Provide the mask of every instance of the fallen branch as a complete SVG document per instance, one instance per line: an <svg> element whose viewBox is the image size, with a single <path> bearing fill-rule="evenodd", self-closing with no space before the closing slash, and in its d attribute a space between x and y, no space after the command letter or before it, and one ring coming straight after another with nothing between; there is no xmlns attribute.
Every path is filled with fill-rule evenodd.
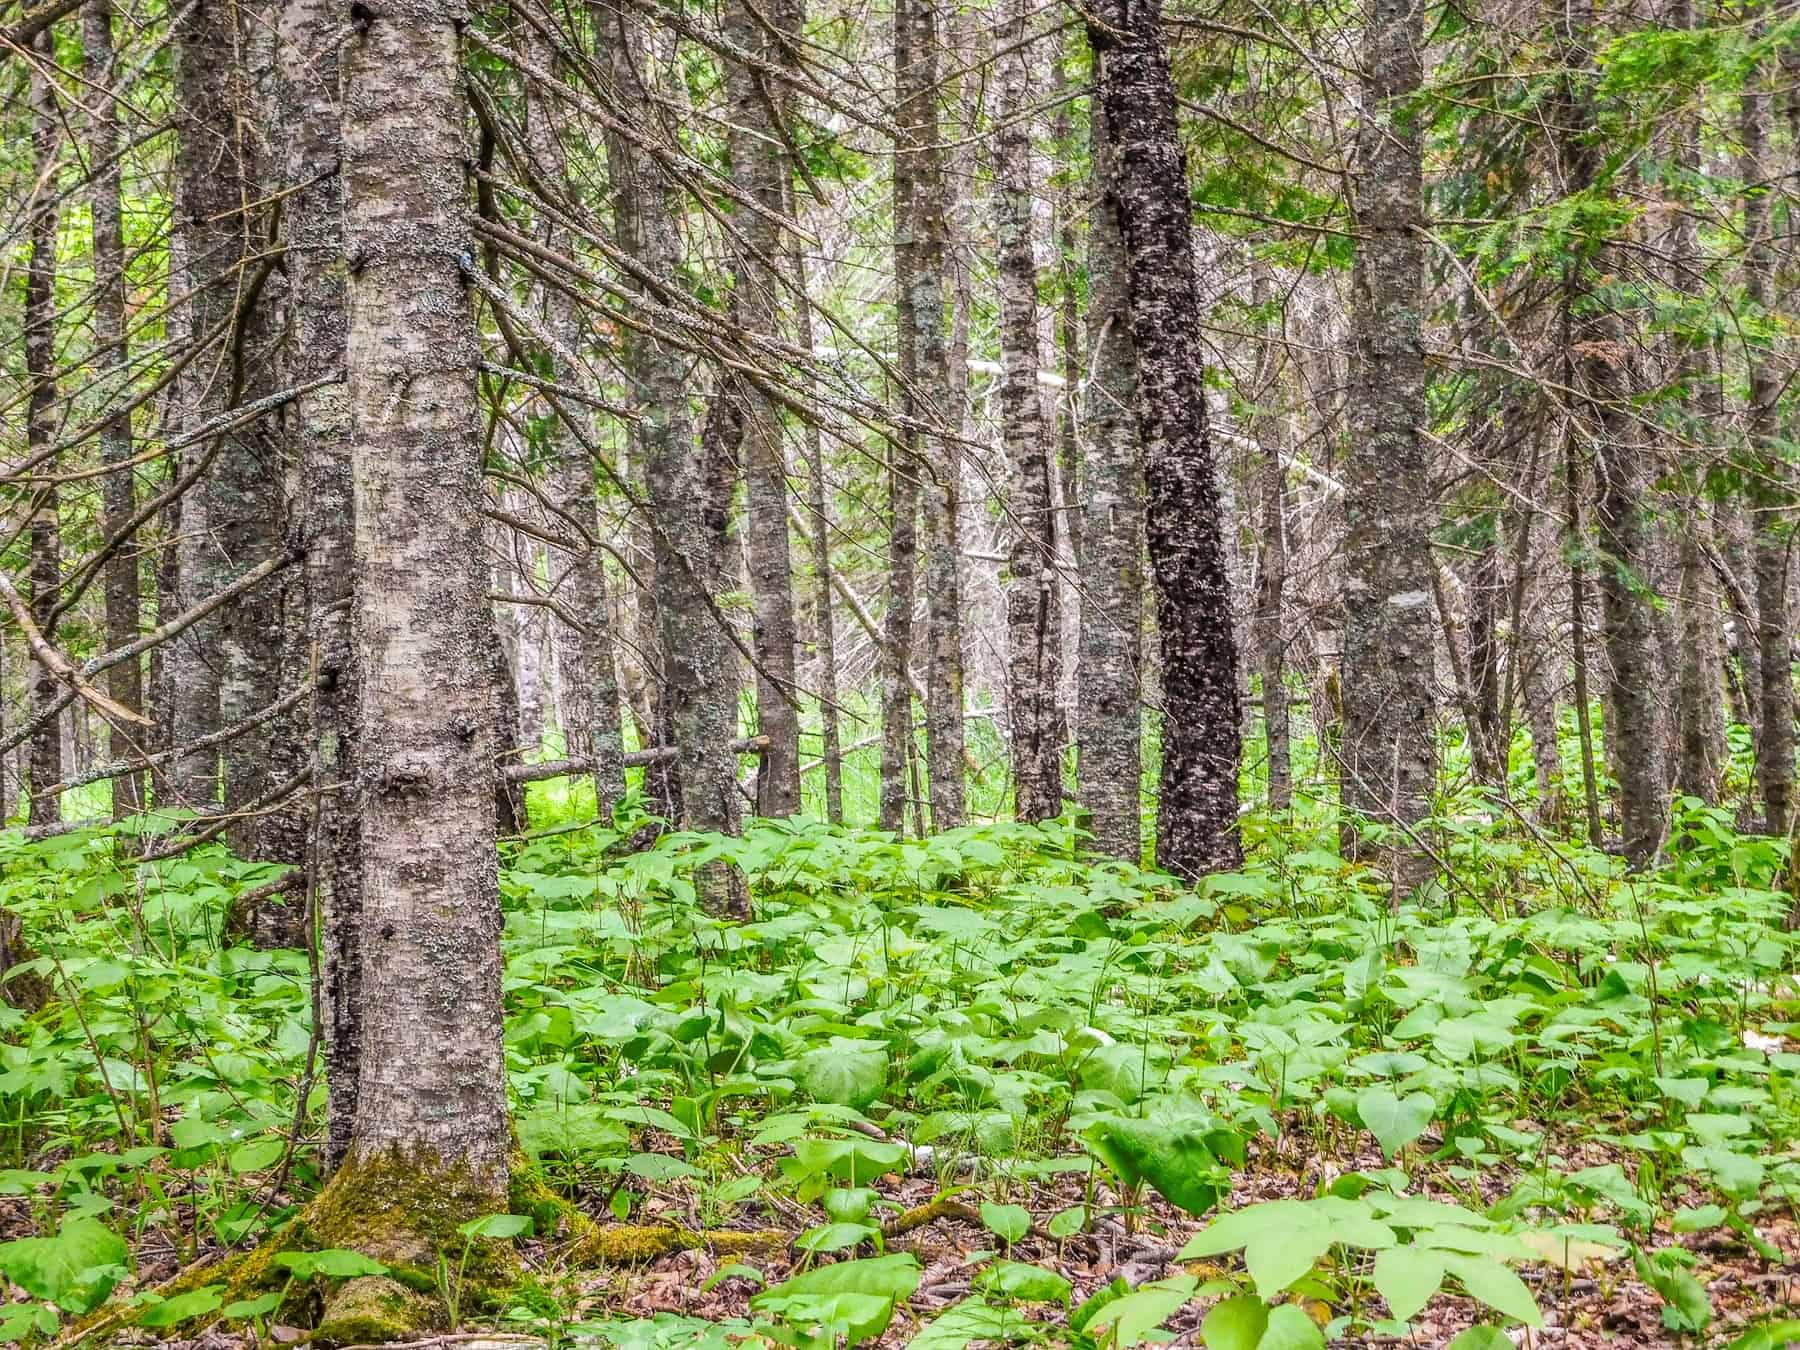
<svg viewBox="0 0 1800 1350"><path fill-rule="evenodd" d="M562 759L504 766L501 771L502 780L510 784L538 781L551 778L593 773L593 761L584 755ZM637 767L679 758L678 747L662 746L626 752L621 759L625 767ZM770 740L765 736L734 739L729 747L738 754L760 754L767 750Z"/></svg>

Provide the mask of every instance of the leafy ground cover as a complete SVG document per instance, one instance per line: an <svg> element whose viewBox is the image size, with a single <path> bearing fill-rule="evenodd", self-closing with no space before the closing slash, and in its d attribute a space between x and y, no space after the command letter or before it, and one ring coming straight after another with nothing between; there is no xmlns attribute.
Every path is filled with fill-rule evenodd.
<svg viewBox="0 0 1800 1350"><path fill-rule="evenodd" d="M522 1166L594 1223L535 1201L472 1228L438 1273L459 1322L606 1346L1044 1343L1104 1347L1171 1339L1221 1350L1349 1344L1785 1344L1800 1300L1800 939L1785 929L1784 845L1734 833L1722 814L1690 807L1663 870L1628 879L1614 859L1488 819L1439 822L1434 845L1453 880L1394 910L1380 875L1342 860L1331 828L1248 820L1254 863L1192 891L1129 866L1083 860L1074 828L986 825L915 842L804 821L757 824L740 841L672 834L648 852L618 856L615 831L568 826L507 847L503 877L509 1062ZM318 1185L312 1146L323 1105L304 951L256 951L220 942L226 902L275 874L219 851L122 871L104 830L28 845L0 835L0 905L22 916L53 998L38 1014L0 1010L0 1272L12 1286L0 1338L69 1342L98 1311L105 1336L154 1340L291 1339L282 1294L246 1300L203 1274L207 1258L264 1241ZM754 922L722 925L694 906L690 868L725 853L752 878ZM517 1250L525 1277L504 1291L463 1289L471 1251L502 1242ZM348 1254L292 1252L282 1269L321 1288L363 1269Z"/></svg>

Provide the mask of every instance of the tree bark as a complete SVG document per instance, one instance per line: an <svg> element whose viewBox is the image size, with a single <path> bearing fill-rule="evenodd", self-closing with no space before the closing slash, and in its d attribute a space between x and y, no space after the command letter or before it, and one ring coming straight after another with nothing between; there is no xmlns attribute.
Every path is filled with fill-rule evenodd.
<svg viewBox="0 0 1800 1350"><path fill-rule="evenodd" d="M493 641L482 559L482 446L476 424L478 351L468 277L475 267L464 176L464 92L460 32L469 17L463 0L417 0L401 10L356 5L343 56L343 185L348 251L348 357L357 579L355 642L360 710L358 784L363 819L362 1040L357 1110L345 1172L399 1158L418 1184L440 1192L455 1222L504 1205L509 1147L503 1053L492 729L483 668ZM420 1238L418 1214L402 1225Z"/></svg>
<svg viewBox="0 0 1800 1350"><path fill-rule="evenodd" d="M1751 336L1744 345L1748 391L1746 416L1751 462L1748 475L1753 526L1753 565L1759 660L1757 676L1759 720L1755 728L1756 779L1763 806L1763 829L1770 835L1785 835L1793 812L1795 720L1788 584L1791 541L1788 469L1781 448L1779 401L1783 386L1766 339ZM1754 71L1741 97L1742 177L1747 184L1742 203L1745 300L1759 314L1771 308L1777 262L1767 181L1774 176L1766 162L1767 130L1773 111L1766 75Z"/></svg>
<svg viewBox="0 0 1800 1350"><path fill-rule="evenodd" d="M563 556L561 576L554 579L551 590L581 625L567 628L559 648L562 661L562 725L567 756L591 761L598 819L603 826L611 823L625 790L620 699L610 600L603 553L596 546ZM554 411L549 486L556 505L597 540L605 533L588 445L593 443L591 419L574 401L559 401ZM559 105L552 89L533 86L528 116L529 147L538 171L561 192L571 192L568 158L560 133ZM582 321L574 301L558 290L545 288L546 326L564 353L575 355L581 346ZM557 58L550 44L532 29L534 41L527 47L534 67L554 73ZM538 234L553 251L570 251L552 221L545 219ZM579 384L581 371L557 369L558 382ZM581 418L580 427L563 426L564 417Z"/></svg>
<svg viewBox="0 0 1800 1350"><path fill-rule="evenodd" d="M1101 61L1109 178L1101 187L1120 222L1126 256L1131 324L1138 367L1140 424L1148 494L1147 535L1157 594L1164 708L1157 857L1159 866L1185 878L1236 867L1242 859L1237 817L1240 744L1236 649L1216 473L1210 444L1200 351L1204 351L1185 160L1178 133L1168 56L1159 30L1159 0L1099 0L1086 18L1090 42Z"/></svg>
<svg viewBox="0 0 1800 1350"><path fill-rule="evenodd" d="M797 638L787 506L788 484L782 420L778 407L767 395L745 383L736 390L743 403L743 464L746 487L745 531L755 620L753 642L759 731L770 740L757 777L757 813L767 817L789 816L800 810L798 686L794 675ZM730 219L735 238L733 309L737 324L749 334L773 338L779 336L780 314L777 280L785 250L776 218L787 208L786 179L790 171L777 113L778 89L761 70L734 60L727 67L726 83L731 115L728 138L733 180L741 193L768 211L738 211ZM784 44L773 39L768 18L754 12L748 0L727 0L723 20L724 36L767 68L784 60Z"/></svg>
<svg viewBox="0 0 1800 1350"><path fill-rule="evenodd" d="M131 392L126 327L126 278L121 206L122 176L116 157L120 139L117 107L113 97L112 0L88 0L82 20L83 58L92 110L88 152L94 175L90 186L91 231L95 284L93 318L95 347L106 351L104 374L107 398L123 400ZM122 466L132 457L130 414L119 414L106 423L99 436L102 463L110 467L102 488L101 531L109 539L125 528L136 506L134 470ZM105 566L104 601L107 647L124 647L138 637L140 614L138 549L134 541L117 550ZM107 697L134 713L144 711L141 666L136 659L115 664L107 673ZM133 772L112 780L112 813L115 821L143 810L145 776ZM110 759L132 758L142 749L129 731L110 725L106 753Z"/></svg>
<svg viewBox="0 0 1800 1350"><path fill-rule="evenodd" d="M1411 102L1422 81L1423 6L1416 0L1374 0L1362 37L1364 117L1357 133L1353 213L1358 234L1352 283L1354 343L1349 414L1354 429L1344 464L1347 574L1343 665L1343 788L1346 807L1384 824L1409 828L1430 813L1436 773L1432 556L1429 538L1435 511L1428 491L1429 459L1419 431L1426 419L1422 314L1424 294L1421 128ZM1403 881L1417 880L1418 853L1405 843L1397 846Z"/></svg>
<svg viewBox="0 0 1800 1350"><path fill-rule="evenodd" d="M712 597L725 570L722 523L716 517L696 439L684 354L649 334L630 334L624 344L633 405L642 413L635 428L650 506L655 557L656 601L670 731L680 752L680 823L686 828L737 834L740 818L732 737L736 730L738 687L733 657ZM677 225L685 204L659 164L638 152L623 136L610 136L606 149L624 235L650 276L667 289L676 286L682 255ZM647 120L652 114L638 20L623 9L603 9L621 105ZM747 905L741 876L723 864L702 869L695 882L704 903L720 913L744 913Z"/></svg>
<svg viewBox="0 0 1800 1350"><path fill-rule="evenodd" d="M1002 582L1006 603L1008 708L1016 818L1030 824L1058 816L1062 809L1062 746L1064 735L1059 705L1061 630L1050 428L1046 425L1037 380L1039 361L1038 267L1033 239L1034 184L1029 126L1030 72L1029 37L1023 0L1003 0L995 36L998 83L997 125L994 138L1002 373L1000 385L1001 431L1008 464L1006 504L1010 541Z"/></svg>
<svg viewBox="0 0 1800 1350"><path fill-rule="evenodd" d="M362 827L353 793L358 776L357 669L351 627L355 582L351 412L347 385L329 383L296 398L289 411L299 506L289 526L305 549L301 583L293 600L304 609L304 622L287 626L306 642L283 659L286 678L313 678L307 745L315 779L310 831L310 874L317 905L323 986L321 1016L330 1094L325 1149L327 1168L335 1168L347 1154L356 1118L361 1039ZM286 380L301 386L344 370L347 352L343 186L338 170L343 148L339 118L339 33L333 0L284 0L279 17L276 85L286 143L284 177L289 195L284 209L290 340L283 355Z"/></svg>
<svg viewBox="0 0 1800 1350"><path fill-rule="evenodd" d="M55 68L53 28L47 26L33 39L34 59L30 76L32 178L39 198L30 204L30 259L26 269L23 333L27 383L27 452L33 459L49 450L56 440L56 301L58 212L56 208L56 149L60 117L55 86L45 72ZM64 689L47 664L34 658L29 663L30 716L44 719L30 739L27 761L28 824L33 827L52 825L61 820L60 797L42 790L62 780L64 762L60 717L48 716ZM59 598L61 559L60 493L54 481L35 487L30 518L29 557L30 603L33 621L46 640L56 643L55 612ZM55 459L50 459L41 472L55 474Z"/></svg>
<svg viewBox="0 0 1800 1350"><path fill-rule="evenodd" d="M1142 860L1141 784L1144 483L1137 406L1137 366L1131 331L1129 280L1123 238L1114 202L1102 188L1091 205L1087 263L1089 293L1087 348L1093 361L1084 407L1081 596L1078 660L1078 794L1100 853L1134 862ZM1103 99L1094 99L1091 114L1091 150L1096 184L1110 183L1113 173Z"/></svg>

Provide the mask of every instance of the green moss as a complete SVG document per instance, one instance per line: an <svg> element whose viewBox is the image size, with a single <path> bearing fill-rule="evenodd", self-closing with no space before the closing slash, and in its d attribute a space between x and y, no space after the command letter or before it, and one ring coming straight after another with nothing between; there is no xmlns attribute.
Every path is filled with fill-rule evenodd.
<svg viewBox="0 0 1800 1350"><path fill-rule="evenodd" d="M461 1259L466 1240L457 1229L466 1222L502 1210L506 1202L502 1178L476 1172L465 1162L447 1164L433 1152L390 1150L348 1158L306 1212L305 1221L321 1247L356 1250L394 1267L434 1271L440 1254L454 1265ZM514 1268L512 1249L505 1243L477 1239L470 1249L467 1278L478 1285L509 1281Z"/></svg>
<svg viewBox="0 0 1800 1350"><path fill-rule="evenodd" d="M594 1227L577 1245L570 1258L573 1264L629 1265L646 1263L679 1252L708 1249L720 1255L738 1255L783 1249L791 1243L794 1235L782 1230L693 1230L676 1226L620 1226Z"/></svg>
<svg viewBox="0 0 1800 1350"><path fill-rule="evenodd" d="M547 1240L582 1240L593 1230L594 1222L575 1205L556 1192L522 1154L516 1154L512 1160L508 1198L508 1212L532 1217L535 1235Z"/></svg>
<svg viewBox="0 0 1800 1350"><path fill-rule="evenodd" d="M314 1345L329 1347L391 1343L412 1338L420 1332L437 1329L442 1321L436 1304L393 1279L379 1276L365 1276L346 1281L328 1300L311 1340Z"/></svg>

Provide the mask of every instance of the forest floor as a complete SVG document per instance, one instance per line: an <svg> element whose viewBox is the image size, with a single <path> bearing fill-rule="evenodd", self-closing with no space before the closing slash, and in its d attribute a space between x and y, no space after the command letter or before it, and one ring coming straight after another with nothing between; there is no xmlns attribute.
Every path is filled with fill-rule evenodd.
<svg viewBox="0 0 1800 1350"><path fill-rule="evenodd" d="M1084 859L1069 827L984 826L913 842L804 822L757 824L740 842L669 836L651 852L616 857L611 832L561 827L504 850L508 1064L523 1166L588 1219L538 1214L537 1231L512 1238L528 1278L498 1298L471 1297L460 1321L498 1334L609 1347L1050 1344L1102 1349L1162 1341L1226 1350L1342 1345L1776 1346L1800 1335L1800 1156L1800 937L1786 931L1781 844L1734 834L1720 815L1694 811L1660 872L1630 879L1608 855L1463 821L1434 843L1451 876L1393 909L1383 878L1338 857L1333 826L1247 821L1253 863L1191 892L1133 867ZM0 1337L71 1343L65 1323L103 1309L114 1341L214 1349L300 1339L308 1328L247 1310L223 1284L167 1284L225 1248L264 1242L315 1187L319 1107L305 954L221 945L223 905L274 873L214 850L141 874L117 871L104 837L10 845L0 834L0 904L23 915L61 995L37 1015L0 1015L0 1263L12 1285ZM724 925L696 909L686 873L697 850L726 850L752 879L754 922Z"/></svg>

